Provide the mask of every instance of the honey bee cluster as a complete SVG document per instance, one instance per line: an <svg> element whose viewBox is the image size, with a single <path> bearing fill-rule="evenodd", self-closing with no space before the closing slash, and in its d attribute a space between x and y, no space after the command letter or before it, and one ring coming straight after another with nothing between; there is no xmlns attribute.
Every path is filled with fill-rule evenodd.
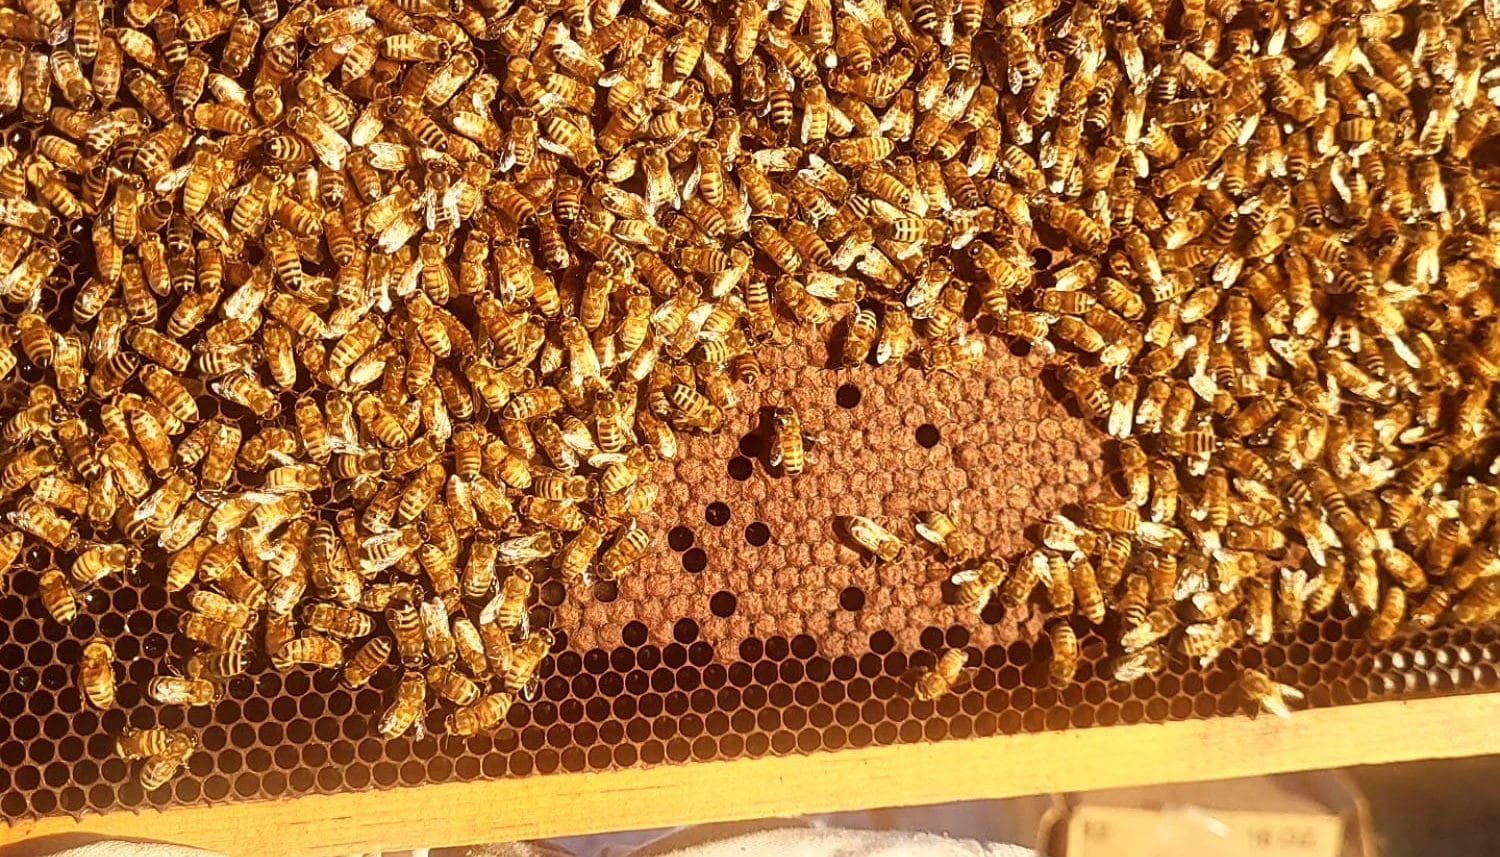
<svg viewBox="0 0 1500 857"><path fill-rule="evenodd" d="M1492 168L1478 158L1500 125L1487 89L1495 52L1488 7L1473 3L1154 2L771 0L358 0L24 1L0 9L0 296L5 568L32 545L52 551L37 593L58 623L73 619L78 591L138 567L189 605L177 625L200 651L147 689L162 704L206 705L257 649L278 669L339 668L348 686L400 669L381 734L421 730L436 703L456 735L492 729L530 686L555 637L528 621L533 589L544 575L572 585L624 576L651 545L636 520L656 498L648 471L677 454L677 432L716 431L787 322L838 328L838 359L954 371L985 356L987 328L1060 357L1060 382L1117 440L1124 495L1051 522L1037 553L960 570L960 586L1020 609L1040 581L1057 611L1121 618L1120 679L1159 670L1171 645L1205 664L1244 637L1260 641L1345 597L1387 639L1405 620L1482 622L1500 612L1491 384L1500 376ZM149 733L121 753L147 759L142 779L158 785L193 751L189 738ZM108 642L87 645L79 683L92 705L110 706L116 675ZM803 465L796 412L777 413L778 460L790 474ZM854 536L882 558L901 549L858 519ZM1063 675L1072 628L1054 622L1050 631ZM945 655L942 682L964 668Z"/></svg>

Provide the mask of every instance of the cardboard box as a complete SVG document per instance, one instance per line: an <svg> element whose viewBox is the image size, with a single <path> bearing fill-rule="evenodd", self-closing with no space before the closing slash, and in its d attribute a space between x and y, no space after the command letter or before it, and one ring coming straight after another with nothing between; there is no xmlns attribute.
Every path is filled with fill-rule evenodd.
<svg viewBox="0 0 1500 857"><path fill-rule="evenodd" d="M1375 857L1368 808L1354 783L1337 771L1103 791L1057 796L1041 824L1038 840L1050 857L1164 857L1182 855L1206 857Z"/></svg>

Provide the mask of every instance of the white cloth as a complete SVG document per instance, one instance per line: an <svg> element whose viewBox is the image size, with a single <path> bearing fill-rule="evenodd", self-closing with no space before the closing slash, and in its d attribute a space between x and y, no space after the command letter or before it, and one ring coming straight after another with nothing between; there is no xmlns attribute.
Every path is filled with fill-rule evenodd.
<svg viewBox="0 0 1500 857"><path fill-rule="evenodd" d="M793 828L762 831L660 853L662 857L748 857L752 855L774 855L778 857L1035 857L1033 850L1014 845L954 839L934 834L900 831L879 831L826 828Z"/></svg>

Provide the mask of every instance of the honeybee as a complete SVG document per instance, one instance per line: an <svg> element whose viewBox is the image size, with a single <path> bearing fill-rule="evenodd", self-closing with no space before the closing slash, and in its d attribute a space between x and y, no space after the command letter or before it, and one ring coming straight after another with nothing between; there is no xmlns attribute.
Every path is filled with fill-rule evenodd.
<svg viewBox="0 0 1500 857"><path fill-rule="evenodd" d="M1098 565L1096 569L1096 575L1101 585L1107 589L1113 589L1123 576L1132 551L1132 543L1129 537L1119 534L1113 534L1102 539L1098 551Z"/></svg>
<svg viewBox="0 0 1500 857"><path fill-rule="evenodd" d="M212 619L196 613L191 613L184 617L180 626L182 633L190 639L214 649L230 652L242 651L249 645L249 639L244 630L224 622Z"/></svg>
<svg viewBox="0 0 1500 857"><path fill-rule="evenodd" d="M1050 570L1047 556L1039 551L1033 551L1019 561L1001 586L1000 596L1002 604L1009 610L1018 610L1025 606L1033 591L1039 583L1050 578Z"/></svg>
<svg viewBox="0 0 1500 857"><path fill-rule="evenodd" d="M1006 579L1006 570L1003 564L993 561L986 561L977 567L956 572L950 577L950 581L956 588L954 603L960 608L971 611L976 615L982 611L996 591Z"/></svg>
<svg viewBox="0 0 1500 857"><path fill-rule="evenodd" d="M939 547L946 559L960 563L970 560L977 552L977 548L972 537L961 529L945 512L935 510L919 514L915 523L915 532L923 539Z"/></svg>
<svg viewBox="0 0 1500 857"><path fill-rule="evenodd" d="M1071 580L1071 584L1079 610L1092 624L1098 625L1104 621L1106 613L1106 604L1094 565L1083 552L1076 552L1069 558L1067 567Z"/></svg>
<svg viewBox="0 0 1500 857"><path fill-rule="evenodd" d="M649 534L632 522L615 539L599 558L599 577L603 580L616 580L625 574L627 570L646 554L650 544Z"/></svg>
<svg viewBox="0 0 1500 857"><path fill-rule="evenodd" d="M125 545L97 544L86 547L75 559L70 569L70 576L81 585L91 585L110 575L121 575L139 562L140 552L136 549Z"/></svg>
<svg viewBox="0 0 1500 857"><path fill-rule="evenodd" d="M422 674L416 670L408 669L402 674L397 687L395 699L382 716L378 725L378 730L383 737L392 738L406 733L415 725L421 730L420 718L424 710L426 697L426 683Z"/></svg>
<svg viewBox="0 0 1500 857"><path fill-rule="evenodd" d="M312 634L288 640L273 652L271 658L272 663L278 670L285 671L302 664L326 668L336 667L342 663L343 657L342 647L334 639Z"/></svg>
<svg viewBox="0 0 1500 857"><path fill-rule="evenodd" d="M503 671L505 690L513 694L519 693L523 699L529 700L534 696L538 682L535 675L536 671L549 652L555 640L550 630L542 629L528 636L517 645ZM486 626L481 622L481 630Z"/></svg>
<svg viewBox="0 0 1500 857"><path fill-rule="evenodd" d="M772 466L780 466L786 475L795 476L803 472L806 458L803 433L800 418L794 407L781 407L774 411L773 418L774 438L770 462Z"/></svg>
<svg viewBox="0 0 1500 857"><path fill-rule="evenodd" d="M142 788L149 793L166 784L188 760L197 748L196 742L188 739L170 743L164 752L148 756L140 767L139 778Z"/></svg>
<svg viewBox="0 0 1500 857"><path fill-rule="evenodd" d="M1110 504L1098 502L1086 503L1083 509L1085 522L1090 526L1107 532L1123 534L1132 534L1138 530L1141 522L1139 512L1132 506L1125 504Z"/></svg>
<svg viewBox="0 0 1500 857"><path fill-rule="evenodd" d="M1220 619L1214 621L1189 625L1183 629L1182 635L1178 639L1178 647L1185 655L1196 660L1200 667L1205 667L1217 660L1220 655L1243 636L1244 628L1240 621L1232 619Z"/></svg>
<svg viewBox="0 0 1500 857"><path fill-rule="evenodd" d="M1457 596L1457 591L1446 587L1434 587L1420 603L1410 611L1409 622L1411 627L1417 630L1428 630L1444 618Z"/></svg>
<svg viewBox="0 0 1500 857"><path fill-rule="evenodd" d="M1475 545L1470 550L1465 559L1452 569L1448 577L1448 582L1457 589L1464 590L1472 586L1480 579L1500 575L1500 552L1487 545Z"/></svg>
<svg viewBox="0 0 1500 857"><path fill-rule="evenodd" d="M425 643L420 616L410 600L402 599L391 602L386 608L385 615L391 634L395 641L402 665L410 669L419 667L425 658Z"/></svg>
<svg viewBox="0 0 1500 857"><path fill-rule="evenodd" d="M373 676L389 662L392 649L389 636L372 636L345 663L341 677L342 683L352 691L367 685Z"/></svg>
<svg viewBox="0 0 1500 857"><path fill-rule="evenodd" d="M451 621L445 601L440 596L423 602L418 610L426 649L433 662L444 665L450 664L456 657L457 651L451 628Z"/></svg>
<svg viewBox="0 0 1500 857"><path fill-rule="evenodd" d="M1109 414L1111 403L1108 392L1097 376L1074 364L1068 364L1061 369L1061 380L1063 384L1078 403L1085 415L1094 419L1103 419ZM1007 319L1017 316L1014 312Z"/></svg>
<svg viewBox="0 0 1500 857"><path fill-rule="evenodd" d="M466 706L473 703L479 696L481 692L480 686L470 679L447 666L433 665L426 672L427 685L440 696L458 706Z"/></svg>
<svg viewBox="0 0 1500 857"><path fill-rule="evenodd" d="M0 576L8 573L20 555L25 545L25 533L19 530L12 530L0 535Z"/></svg>
<svg viewBox="0 0 1500 857"><path fill-rule="evenodd" d="M1240 689L1246 699L1256 706L1257 710L1263 710L1283 719L1290 718L1289 701L1302 701L1305 697L1299 689L1277 682L1264 672L1259 670L1244 670L1241 674L1239 682Z"/></svg>
<svg viewBox="0 0 1500 857"><path fill-rule="evenodd" d="M924 702L931 702L953 691L964 679L968 657L967 652L961 649L948 649L941 654L932 668L921 671L915 680L914 688L917 699Z"/></svg>
<svg viewBox="0 0 1500 857"><path fill-rule="evenodd" d="M530 598L533 581L531 574L524 570L518 570L507 577L496 595L481 612L480 624L493 623L508 634L526 637L530 633L527 603Z"/></svg>
<svg viewBox="0 0 1500 857"><path fill-rule="evenodd" d="M201 589L191 594L190 603L197 614L214 621L223 623L232 627L243 629L252 624L255 618L255 611L245 604L211 590Z"/></svg>
<svg viewBox="0 0 1500 857"><path fill-rule="evenodd" d="M114 649L107 641L96 637L88 642L83 650L78 677L80 690L89 703L100 710L111 708L114 704L116 696L116 687L114 667Z"/></svg>
<svg viewBox="0 0 1500 857"><path fill-rule="evenodd" d="M1166 665L1167 659L1160 645L1154 644L1133 652L1128 652L1113 659L1108 666L1108 672L1116 681L1130 682L1159 673Z"/></svg>
<svg viewBox="0 0 1500 857"><path fill-rule="evenodd" d="M1392 544L1389 532L1383 530L1376 533L1378 543L1383 546L1375 551L1375 557L1379 567L1405 588L1414 591L1419 591L1426 588L1428 581L1426 573L1418 562L1404 551Z"/></svg>
<svg viewBox="0 0 1500 857"><path fill-rule="evenodd" d="M149 757L181 752L192 749L196 744L191 734L182 730L172 730L160 727L145 729L126 729L116 740L116 754L124 760L133 761Z"/></svg>
<svg viewBox="0 0 1500 857"><path fill-rule="evenodd" d="M1072 683L1077 670L1079 658L1079 644L1073 628L1065 621L1055 621L1048 626L1048 635L1051 646L1051 654L1049 662L1049 680L1055 686L1061 687Z"/></svg>
<svg viewBox="0 0 1500 857"><path fill-rule="evenodd" d="M62 573L55 569L49 569L41 574L38 580L39 595L45 608L55 621L65 625L70 624L77 615L77 602L75 594Z"/></svg>
<svg viewBox="0 0 1500 857"><path fill-rule="evenodd" d="M1381 599L1379 607L1373 616L1366 634L1371 642L1379 644L1389 642L1395 635L1406 617L1407 607L1406 590L1396 586L1391 586L1386 589Z"/></svg>
<svg viewBox="0 0 1500 857"><path fill-rule="evenodd" d="M887 303L884 309L879 336L875 345L874 359L877 365L903 362L912 348L913 328L911 317L903 306L897 303Z"/></svg>
<svg viewBox="0 0 1500 857"><path fill-rule="evenodd" d="M879 333L878 322L872 309L861 307L849 316L841 353L842 366L851 367L865 363L875 345Z"/></svg>
<svg viewBox="0 0 1500 857"><path fill-rule="evenodd" d="M173 676L155 676L147 684L147 695L156 702L164 704L180 704L190 706L198 706L211 705L218 699L219 693L217 686L211 680L200 678L196 679Z"/></svg>
<svg viewBox="0 0 1500 857"><path fill-rule="evenodd" d="M503 722L513 702L513 696L509 693L498 692L485 695L473 703L459 709L449 715L446 729L451 734L461 736L473 735L494 728Z"/></svg>
<svg viewBox="0 0 1500 857"><path fill-rule="evenodd" d="M1159 607L1147 613L1139 623L1129 628L1121 637L1121 645L1128 652L1138 651L1160 640L1176 629L1178 622L1176 614L1169 607Z"/></svg>
<svg viewBox="0 0 1500 857"><path fill-rule="evenodd" d="M1070 612L1074 609L1076 598L1068 562L1063 556L1055 554L1045 554L1044 558L1045 562L1045 571L1042 578L1047 590L1047 599L1052 609L1062 613Z"/></svg>
<svg viewBox="0 0 1500 857"><path fill-rule="evenodd" d="M845 516L839 521L844 531L874 562L893 562L899 559L905 546L902 540L871 519L861 516Z"/></svg>
<svg viewBox="0 0 1500 857"><path fill-rule="evenodd" d="M1132 438L1124 438L1116 447L1127 498L1132 506L1144 506L1150 497L1152 483L1147 457L1139 442Z"/></svg>
<svg viewBox="0 0 1500 857"><path fill-rule="evenodd" d="M559 573L563 580L570 582L577 581L592 582L588 570L608 534L602 523L586 517L584 525L562 549L559 555Z"/></svg>
<svg viewBox="0 0 1500 857"><path fill-rule="evenodd" d="M374 632L373 618L361 611L323 603L315 603L307 606L303 613L303 620L310 629L338 639L355 639L367 636Z"/></svg>
<svg viewBox="0 0 1500 857"><path fill-rule="evenodd" d="M1269 643L1273 632L1273 609L1272 602L1273 594L1271 588L1260 581L1254 580L1247 583L1244 588L1245 620L1246 636L1253 641L1262 645Z"/></svg>
<svg viewBox="0 0 1500 857"><path fill-rule="evenodd" d="M491 671L486 653L483 637L474 623L464 616L458 616L453 619L451 632L454 640L458 661L470 675L478 679L489 678Z"/></svg>

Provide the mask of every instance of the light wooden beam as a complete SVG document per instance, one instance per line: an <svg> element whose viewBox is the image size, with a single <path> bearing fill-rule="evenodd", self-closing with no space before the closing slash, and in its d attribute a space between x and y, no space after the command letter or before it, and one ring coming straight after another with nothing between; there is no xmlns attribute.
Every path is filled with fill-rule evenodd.
<svg viewBox="0 0 1500 857"><path fill-rule="evenodd" d="M1241 717L1086 729L851 750L810 755L497 780L137 813L119 812L82 819L54 818L0 826L0 855L31 853L41 837L111 837L172 842L235 855L262 854L274 841L277 854L330 855L540 838L698 823L1182 781L1225 778L1331 767L1500 753L1500 693L1356 705L1299 712L1289 721Z"/></svg>

